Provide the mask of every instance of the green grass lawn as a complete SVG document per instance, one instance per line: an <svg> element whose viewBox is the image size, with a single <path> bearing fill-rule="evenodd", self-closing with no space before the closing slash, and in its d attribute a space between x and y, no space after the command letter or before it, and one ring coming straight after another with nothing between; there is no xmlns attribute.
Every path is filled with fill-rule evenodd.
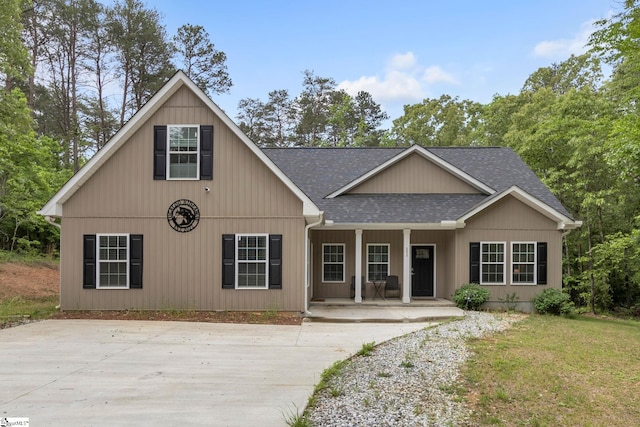
<svg viewBox="0 0 640 427"><path fill-rule="evenodd" d="M28 299L23 297L15 297L8 299L0 300L0 328L4 325L12 323L24 317L32 319L40 319L47 318L57 311L55 307L57 306L59 300L57 295L54 296Z"/></svg>
<svg viewBox="0 0 640 427"><path fill-rule="evenodd" d="M574 319L534 315L514 325L511 329L486 339L473 340L470 344L474 354L463 371L464 382L458 390L464 400L475 409L476 425L521 426L625 426L640 425L640 322L606 318L578 317Z"/></svg>

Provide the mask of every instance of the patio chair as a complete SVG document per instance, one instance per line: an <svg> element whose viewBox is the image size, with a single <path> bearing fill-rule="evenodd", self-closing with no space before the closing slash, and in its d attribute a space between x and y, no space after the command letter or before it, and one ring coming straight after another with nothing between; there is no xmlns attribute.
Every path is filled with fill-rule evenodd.
<svg viewBox="0 0 640 427"><path fill-rule="evenodd" d="M361 276L361 293L362 299L365 299L366 289L366 283L364 277L365 276ZM351 280L350 289L351 293L350 294L350 298L355 298L355 276L351 276Z"/></svg>
<svg viewBox="0 0 640 427"><path fill-rule="evenodd" d="M388 291L389 292L397 292L398 298L402 297L401 296L401 287L399 283L398 282L398 276L394 275L388 275L390 276L386 276L385 283L385 290L384 288L385 297L386 299Z"/></svg>

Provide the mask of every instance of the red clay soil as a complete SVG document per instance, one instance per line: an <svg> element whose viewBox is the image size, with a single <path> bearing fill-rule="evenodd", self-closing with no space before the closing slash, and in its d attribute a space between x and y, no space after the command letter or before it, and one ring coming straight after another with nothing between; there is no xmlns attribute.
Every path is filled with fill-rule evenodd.
<svg viewBox="0 0 640 427"><path fill-rule="evenodd" d="M58 266L42 262L30 265L19 263L0 263L0 300L11 299L17 297L21 297L25 299L37 299L37 298L54 296L59 294L59 271Z"/></svg>
<svg viewBox="0 0 640 427"><path fill-rule="evenodd" d="M59 319L91 319L179 321L230 323L247 323L289 325L301 325L302 318L298 313L284 312L238 312L180 311L174 310L172 311L67 311L54 313L50 318ZM28 300L59 295L59 271L58 266L42 262L33 264L11 263L0 263L0 301L15 298L21 298Z"/></svg>

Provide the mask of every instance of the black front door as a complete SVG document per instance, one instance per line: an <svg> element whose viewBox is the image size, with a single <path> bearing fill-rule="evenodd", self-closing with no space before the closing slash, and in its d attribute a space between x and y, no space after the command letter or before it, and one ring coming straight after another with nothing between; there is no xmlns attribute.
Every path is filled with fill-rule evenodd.
<svg viewBox="0 0 640 427"><path fill-rule="evenodd" d="M412 297L434 297L434 263L435 247L432 245L427 245L423 246L412 246Z"/></svg>

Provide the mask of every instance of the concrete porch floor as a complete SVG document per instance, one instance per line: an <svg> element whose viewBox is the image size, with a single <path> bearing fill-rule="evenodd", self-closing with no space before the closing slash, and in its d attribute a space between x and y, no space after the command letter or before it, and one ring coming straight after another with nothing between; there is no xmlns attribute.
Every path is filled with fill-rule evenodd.
<svg viewBox="0 0 640 427"><path fill-rule="evenodd" d="M308 313L305 317L305 321L344 322L398 323L439 321L464 316L464 311L456 307L452 301L441 299L412 299L410 304L404 304L398 299L365 299L362 304L355 304L352 299L342 298L325 298L321 300L313 300L309 306Z"/></svg>

